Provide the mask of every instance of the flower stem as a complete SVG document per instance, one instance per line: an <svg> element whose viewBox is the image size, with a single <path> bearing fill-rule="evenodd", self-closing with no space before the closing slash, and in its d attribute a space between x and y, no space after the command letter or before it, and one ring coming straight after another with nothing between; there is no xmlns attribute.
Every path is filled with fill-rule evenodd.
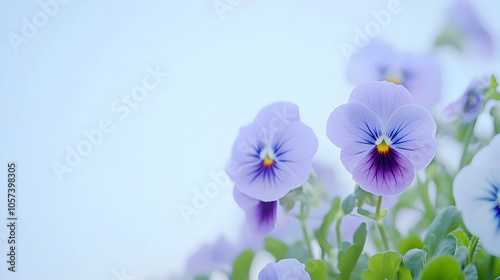
<svg viewBox="0 0 500 280"><path fill-rule="evenodd" d="M477 121L477 117L473 122L469 124L465 135L464 138L464 144L462 152L462 156L461 158L459 170L463 168L466 165L468 150L469 145L472 139L474 130Z"/></svg>
<svg viewBox="0 0 500 280"><path fill-rule="evenodd" d="M383 197L379 195L377 203L376 211L375 216L376 214L377 219L376 223L382 237L383 242L385 250L387 251L390 250L390 249L385 231L382 220L380 217L381 205Z"/></svg>
<svg viewBox="0 0 500 280"><path fill-rule="evenodd" d="M337 244L338 248L340 248L342 240L341 237L341 233L340 229L341 223L343 217L342 216L337 219L336 228Z"/></svg>
<svg viewBox="0 0 500 280"><path fill-rule="evenodd" d="M434 214L429 197L428 190L428 184L426 181L425 183L421 181L418 175L416 176L417 180L417 184L419 188L419 192L423 203L424 203L426 211L424 212L425 217L431 221L433 220Z"/></svg>
<svg viewBox="0 0 500 280"><path fill-rule="evenodd" d="M489 280L493 280L493 272L495 264L495 260L496 262L495 256L491 255L490 254L490 258L489 271L486 279Z"/></svg>
<svg viewBox="0 0 500 280"><path fill-rule="evenodd" d="M313 252L312 251L311 242L306 226L306 222L308 215L306 208L304 204L301 204L300 219L302 229L306 245L309 252L312 258L314 258Z"/></svg>
<svg viewBox="0 0 500 280"><path fill-rule="evenodd" d="M468 264L472 263L474 254L478 243L479 238L475 236L473 236L471 240L469 245L469 249Z"/></svg>

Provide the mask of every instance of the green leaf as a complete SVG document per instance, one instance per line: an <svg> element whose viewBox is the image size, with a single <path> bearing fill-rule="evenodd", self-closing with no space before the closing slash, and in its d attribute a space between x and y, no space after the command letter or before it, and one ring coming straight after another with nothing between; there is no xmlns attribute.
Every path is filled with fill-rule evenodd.
<svg viewBox="0 0 500 280"><path fill-rule="evenodd" d="M353 240L354 244L360 245L364 247L367 235L367 228L366 223L362 223L356 231L353 237Z"/></svg>
<svg viewBox="0 0 500 280"><path fill-rule="evenodd" d="M424 248L431 256L434 255L436 248L447 235L456 229L459 225L461 221L460 213L455 206L448 206L443 212L436 216L436 217L429 227L428 231L424 240L424 242L426 245Z"/></svg>
<svg viewBox="0 0 500 280"><path fill-rule="evenodd" d="M460 279L460 270L458 262L452 256L444 255L445 256L440 256L428 263L426 265L423 270L421 279L430 279L449 280L453 280Z"/></svg>
<svg viewBox="0 0 500 280"><path fill-rule="evenodd" d="M303 241L297 241L292 245L287 248L285 257L283 258L294 258L303 263L308 260L310 259L310 254L304 245Z"/></svg>
<svg viewBox="0 0 500 280"><path fill-rule="evenodd" d="M352 272L363 250L366 239L367 233L366 224L362 223L356 231L353 238L354 244L348 247L346 245L347 242L343 242L341 245L341 250L339 253L339 262L338 267L341 273L339 280L349 280Z"/></svg>
<svg viewBox="0 0 500 280"><path fill-rule="evenodd" d="M409 236L408 238L401 240L398 244L399 252L401 252L404 256L409 250L414 249L422 249L424 246L423 242L421 241L419 237L415 236Z"/></svg>
<svg viewBox="0 0 500 280"><path fill-rule="evenodd" d="M353 195L349 195L349 196L345 198L342 202L342 209L345 214L350 214L355 206L356 202L356 197Z"/></svg>
<svg viewBox="0 0 500 280"><path fill-rule="evenodd" d="M194 279L196 280L209 280L209 277L205 276L199 276Z"/></svg>
<svg viewBox="0 0 500 280"><path fill-rule="evenodd" d="M286 195L280 199L279 202L281 206L282 206L285 211L286 212L287 212L293 209L295 205L296 200L291 196Z"/></svg>
<svg viewBox="0 0 500 280"><path fill-rule="evenodd" d="M424 265L426 258L427 252L423 250L419 249L413 249L409 251L404 255L403 259L403 263L405 267L406 268L411 272L411 276L415 278L416 277L420 274L424 266Z"/></svg>
<svg viewBox="0 0 500 280"><path fill-rule="evenodd" d="M319 229L315 231L315 235L321 248L322 248L323 253L328 252L330 251L331 247L327 240L328 232L328 231L336 216L338 211L339 211L341 202L340 198L336 198L332 203L331 207L329 211L325 216L323 220L323 222Z"/></svg>
<svg viewBox="0 0 500 280"><path fill-rule="evenodd" d="M361 276L362 272L363 271L368 269L369 268L368 265L369 258L367 254L366 253L362 253L357 262L351 274L351 280L362 280Z"/></svg>
<svg viewBox="0 0 500 280"><path fill-rule="evenodd" d="M457 247L457 240L454 236L450 234L440 242L434 254L435 256L444 255L454 255Z"/></svg>
<svg viewBox="0 0 500 280"><path fill-rule="evenodd" d="M326 266L322 260L313 260L308 262L305 266L305 270L310 274L311 278L311 280L326 280L327 278Z"/></svg>
<svg viewBox="0 0 500 280"><path fill-rule="evenodd" d="M462 268L467 264L469 252L468 248L464 246L459 246L456 251L455 254L455 260L456 258Z"/></svg>
<svg viewBox="0 0 500 280"><path fill-rule="evenodd" d="M376 254L371 257L368 263L369 269L362 272L362 278L366 280L381 280L379 279L393 280L397 278L398 271L403 257L399 253L392 251L386 251L388 252L380 253Z"/></svg>
<svg viewBox="0 0 500 280"><path fill-rule="evenodd" d="M469 238L466 233L462 230L460 229L458 229L452 232L452 233L455 237L457 240L457 246L465 246L467 247L469 243Z"/></svg>
<svg viewBox="0 0 500 280"><path fill-rule="evenodd" d="M400 266L400 268L398 272L398 279L401 280L412 280L411 272L403 266Z"/></svg>
<svg viewBox="0 0 500 280"><path fill-rule="evenodd" d="M254 252L251 250L247 250L243 252L236 258L236 259L234 263L233 270L233 279L249 280L249 272L252 261L254 257Z"/></svg>
<svg viewBox="0 0 500 280"><path fill-rule="evenodd" d="M465 280L478 280L478 274L476 266L474 264L470 264L466 266L463 272L464 274Z"/></svg>
<svg viewBox="0 0 500 280"><path fill-rule="evenodd" d="M287 249L287 245L284 243L278 240L271 237L266 237L265 240L265 249L276 257L276 261L283 259L286 253Z"/></svg>
<svg viewBox="0 0 500 280"><path fill-rule="evenodd" d="M491 77L491 87L496 89L498 86L499 85L497 81L495 76L493 74Z"/></svg>

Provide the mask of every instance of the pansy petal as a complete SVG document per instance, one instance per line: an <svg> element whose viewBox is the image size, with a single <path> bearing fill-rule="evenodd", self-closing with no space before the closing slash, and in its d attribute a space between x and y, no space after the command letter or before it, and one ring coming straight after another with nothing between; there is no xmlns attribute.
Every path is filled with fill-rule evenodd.
<svg viewBox="0 0 500 280"><path fill-rule="evenodd" d="M463 220L468 230L473 234L479 237L485 246L484 247L489 253L500 257L500 242L497 241L500 239L500 208L499 204L500 196L500 178L498 165L489 165L485 161L484 164L478 164L476 157L472 164L462 169L456 177L453 184L453 193L456 203L458 209L462 210L462 214ZM490 148L485 148L485 151L492 152ZM497 159L500 154L495 152Z"/></svg>
<svg viewBox="0 0 500 280"><path fill-rule="evenodd" d="M276 271L275 264L271 263L269 263L261 270L258 276L258 280L278 280L280 279Z"/></svg>
<svg viewBox="0 0 500 280"><path fill-rule="evenodd" d="M251 231L259 235L265 235L273 231L276 225L277 209L277 201L266 202L251 198L240 191L235 186L233 193L235 200L240 207L245 210L246 218L247 223Z"/></svg>
<svg viewBox="0 0 500 280"><path fill-rule="evenodd" d="M279 280L311 280L310 276L305 270L305 265L301 263L295 259L284 259L276 263L275 267Z"/></svg>
<svg viewBox="0 0 500 280"><path fill-rule="evenodd" d="M255 119L255 123L260 123L264 124L273 131L277 131L292 122L296 122L300 121L299 110L298 106L295 104L287 102L276 102L265 107L259 112Z"/></svg>
<svg viewBox="0 0 500 280"><path fill-rule="evenodd" d="M386 134L392 142L391 146L406 156L412 163L416 171L422 170L430 163L436 152L436 144L435 140L436 124L429 112L422 107L415 105L405 105L398 109L389 120L385 128Z"/></svg>
<svg viewBox="0 0 500 280"><path fill-rule="evenodd" d="M353 178L360 186L364 190L377 195L400 195L405 189L411 185L415 177L414 168L411 162L405 156L394 149L390 149L384 153L377 152L377 148L373 148L357 165L353 172Z"/></svg>
<svg viewBox="0 0 500 280"><path fill-rule="evenodd" d="M414 102L411 95L405 87L391 83L392 82L381 81L383 82L366 82L356 87L352 92L349 99L349 103L358 103L366 105L371 110L379 117L381 121L385 124L396 110L403 105L414 104Z"/></svg>
<svg viewBox="0 0 500 280"><path fill-rule="evenodd" d="M500 170L500 161L498 160L500 156L500 134L497 134L490 142L488 146L484 148L477 152L472 161L472 164L480 166L484 165L489 166L494 166Z"/></svg>
<svg viewBox="0 0 500 280"><path fill-rule="evenodd" d="M261 125L257 124L251 124L241 128L232 148L231 159L226 166L226 171L230 177L234 180L234 177L240 174L242 165L252 163L260 162L260 153L266 144L271 142L272 138L272 135L266 135L264 132L265 128Z"/></svg>
<svg viewBox="0 0 500 280"><path fill-rule="evenodd" d="M292 188L295 179L295 175L289 167L283 163L277 162L276 160L272 166L264 166L260 161L256 163L249 163L239 166L236 172L240 175L232 177L236 187L245 194L253 198L264 201L272 201L280 199L288 193Z"/></svg>
<svg viewBox="0 0 500 280"><path fill-rule="evenodd" d="M230 244L222 235L216 242L215 244L205 245L188 257L186 265L186 271L190 275L195 277L201 275L208 275L213 271L217 269L223 269L231 265L238 252L237 251L232 244Z"/></svg>
<svg viewBox="0 0 500 280"><path fill-rule="evenodd" d="M291 185L289 190L300 187L309 177L313 157L317 151L318 147L318 140L311 128L300 122L295 122L288 125L281 131L276 134L273 140L273 149L277 163L285 165L294 175L293 185Z"/></svg>
<svg viewBox="0 0 500 280"><path fill-rule="evenodd" d="M357 163L360 159L364 157L369 150L374 147L375 143L383 131L383 125L377 116L363 104L349 103L337 107L331 114L327 123L327 136L335 145L342 149L341 154L341 159L347 170L351 173Z"/></svg>
<svg viewBox="0 0 500 280"><path fill-rule="evenodd" d="M384 73L391 68L391 63L396 59L394 59L397 54L395 50L388 44L379 40L372 40L368 45L360 49L360 52L352 55L351 60L347 66L346 71L346 76L350 83L357 85L369 81L380 81L384 80Z"/></svg>
<svg viewBox="0 0 500 280"><path fill-rule="evenodd" d="M435 57L430 54L412 55L414 54L406 54L401 57L401 70L404 76L402 84L411 94L415 103L429 109L433 108L440 99L442 79L441 70Z"/></svg>

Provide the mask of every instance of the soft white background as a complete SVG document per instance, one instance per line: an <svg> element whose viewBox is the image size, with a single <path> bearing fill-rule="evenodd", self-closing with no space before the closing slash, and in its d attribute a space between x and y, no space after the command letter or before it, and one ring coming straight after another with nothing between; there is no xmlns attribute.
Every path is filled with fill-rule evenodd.
<svg viewBox="0 0 500 280"><path fill-rule="evenodd" d="M344 72L346 61L340 49L341 42L352 43L356 27L363 29L372 18L370 12L387 8L386 1L243 1L222 19L216 13L211 0L185 1L70 1L16 53L7 38L10 32L20 33L24 17L30 18L41 9L37 1L0 1L0 141L1 182L6 182L6 163L12 160L18 161L19 189L18 217L18 272L14 274L6 271L6 183L0 189L0 279L112 279L114 271L124 270L138 279L165 279L170 273L182 273L186 258L202 244L214 241L221 233L236 241L244 213L233 202L231 188L225 189L187 225L177 209L180 203L192 203L193 191L212 181L209 173L223 171L239 127L250 122L261 107L275 101L284 100L299 104L303 121L312 127L321 142L317 158L336 167L340 182L352 185L349 176L339 163L339 151L325 136L326 119L333 108L345 102L353 86L346 81ZM447 1L401 1L402 9L377 36L399 48L415 52L429 51L445 20ZM438 51L444 78L444 95L441 107L461 94L471 78L479 74L500 73L499 55L488 61L473 57L465 57L453 51ZM102 118L111 118L116 127L72 173L65 173L63 182L59 182L51 166L55 160L64 164L67 144L74 148L83 139L82 130L96 128ZM123 121L109 108L112 102L142 82L146 66L157 66L171 74ZM496 1L479 2L474 4L486 27L495 35L500 35L500 3Z"/></svg>

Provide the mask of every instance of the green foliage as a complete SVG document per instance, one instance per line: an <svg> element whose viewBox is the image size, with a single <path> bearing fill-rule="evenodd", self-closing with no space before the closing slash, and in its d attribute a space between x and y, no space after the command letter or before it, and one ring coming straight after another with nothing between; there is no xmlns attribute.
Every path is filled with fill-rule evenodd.
<svg viewBox="0 0 500 280"><path fill-rule="evenodd" d="M404 255L410 250L413 249L422 249L424 246L423 242L421 241L419 237L415 236L409 236L408 238L401 240L398 244L399 252Z"/></svg>
<svg viewBox="0 0 500 280"><path fill-rule="evenodd" d="M414 278L420 275L425 263L427 252L423 250L419 249L412 249L405 254L403 258L404 267L408 269L411 273L411 276Z"/></svg>
<svg viewBox="0 0 500 280"><path fill-rule="evenodd" d="M350 214L355 206L356 202L356 197L353 195L349 195L349 196L345 198L342 202L342 209L345 214Z"/></svg>
<svg viewBox="0 0 500 280"><path fill-rule="evenodd" d="M314 201L313 200L311 195L305 192L303 187L302 187L289 191L283 198L280 199L280 205L284 208L286 212L290 211L294 207L296 202L300 202L304 204L310 204Z"/></svg>
<svg viewBox="0 0 500 280"><path fill-rule="evenodd" d="M438 256L443 255L454 255L457 247L457 240L454 236L450 234L443 239L441 241L438 245L434 254L434 255Z"/></svg>
<svg viewBox="0 0 500 280"><path fill-rule="evenodd" d="M311 278L311 280L325 280L327 279L327 275L325 263L321 260L313 260L308 262L305 266L305 270L310 274Z"/></svg>
<svg viewBox="0 0 500 280"><path fill-rule="evenodd" d="M452 240L446 237L453 231L456 230L461 222L461 217L456 207L452 206L449 206L440 214L436 216L436 217L429 227L428 231L424 240L425 245L423 249L428 252L429 256L433 256L437 253L448 253L452 246ZM456 248L456 239L453 236L454 242ZM444 243L442 246L441 244L444 239Z"/></svg>
<svg viewBox="0 0 500 280"><path fill-rule="evenodd" d="M378 280L383 279L392 280L397 279L400 264L403 258L399 253L392 251L387 251L387 252L376 254L370 258L368 263L369 269L362 272L362 278L366 280Z"/></svg>
<svg viewBox="0 0 500 280"><path fill-rule="evenodd" d="M451 233L455 236L455 237L457 240L457 246L466 246L466 248L469 244L469 240L470 241L468 236L463 230L459 229L456 230Z"/></svg>
<svg viewBox="0 0 500 280"><path fill-rule="evenodd" d="M250 279L249 278L249 273L250 267L254 257L254 252L250 250L245 250L247 251L242 252L236 259L234 263L233 270L233 279L246 280Z"/></svg>
<svg viewBox="0 0 500 280"><path fill-rule="evenodd" d="M465 279L466 280L477 280L478 278L478 274L476 266L474 264L470 264L468 265L467 265L463 271L463 272Z"/></svg>
<svg viewBox="0 0 500 280"><path fill-rule="evenodd" d="M266 237L265 240L265 249L276 257L276 261L283 259L286 253L287 249L287 245L284 243L278 240L271 237Z"/></svg>
<svg viewBox="0 0 500 280"><path fill-rule="evenodd" d="M440 256L431 261L432 262L427 263L423 270L421 279L427 279L432 280L430 279L449 280L464 279L460 272L459 264L456 259L451 256L443 255L445 256Z"/></svg>
<svg viewBox="0 0 500 280"><path fill-rule="evenodd" d="M341 273L339 279L342 280L349 280L352 272L363 250L365 244L367 233L366 224L362 223L355 233L353 238L354 244L352 245L346 242L343 242L339 254L339 260L338 267Z"/></svg>
<svg viewBox="0 0 500 280"><path fill-rule="evenodd" d="M454 256L457 260L459 263L461 268L464 268L467 264L469 252L468 248L464 246L459 246L456 251Z"/></svg>
<svg viewBox="0 0 500 280"><path fill-rule="evenodd" d="M319 244L323 251L323 253L328 252L330 251L331 247L331 246L327 241L328 231L336 216L340 208L341 203L339 198L336 198L332 203L331 207L329 211L325 216L323 220L322 224L319 229L315 231L315 235L317 239Z"/></svg>

